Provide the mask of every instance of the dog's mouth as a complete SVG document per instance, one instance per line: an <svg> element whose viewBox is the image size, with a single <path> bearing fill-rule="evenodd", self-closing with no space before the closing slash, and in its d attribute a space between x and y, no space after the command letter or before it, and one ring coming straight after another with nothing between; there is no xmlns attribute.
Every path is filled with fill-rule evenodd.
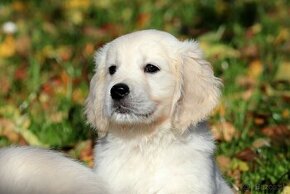
<svg viewBox="0 0 290 194"><path fill-rule="evenodd" d="M135 117L142 118L144 119L149 118L153 115L155 111L154 109L150 110L142 110L142 111L135 108L129 107L121 104L113 106L113 110L111 116L125 116L126 118L131 117Z"/></svg>
<svg viewBox="0 0 290 194"><path fill-rule="evenodd" d="M126 107L119 106L118 108L117 106L113 112L113 114L118 114L130 116L134 116L146 118L150 117L152 114L153 116L154 110L143 113L140 113L130 109Z"/></svg>

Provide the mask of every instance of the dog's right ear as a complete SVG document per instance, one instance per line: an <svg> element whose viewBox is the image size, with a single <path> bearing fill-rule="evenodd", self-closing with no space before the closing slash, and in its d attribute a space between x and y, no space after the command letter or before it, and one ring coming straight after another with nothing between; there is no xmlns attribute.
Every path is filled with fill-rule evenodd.
<svg viewBox="0 0 290 194"><path fill-rule="evenodd" d="M105 64L106 56L108 45L106 45L98 51L97 52L95 56L95 65L96 63L95 73L91 80L89 94L86 100L85 111L86 116L87 118L87 122L95 128L96 128L99 137L101 137L105 136L108 130L108 120L105 116L104 111L105 85L105 81L106 71Z"/></svg>

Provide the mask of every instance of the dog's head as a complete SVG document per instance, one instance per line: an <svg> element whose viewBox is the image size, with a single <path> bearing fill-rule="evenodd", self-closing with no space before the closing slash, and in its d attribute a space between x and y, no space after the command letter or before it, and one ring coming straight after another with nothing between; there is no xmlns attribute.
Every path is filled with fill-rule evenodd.
<svg viewBox="0 0 290 194"><path fill-rule="evenodd" d="M218 79L214 77L210 64L202 58L202 54L196 42L190 41L180 41L168 33L154 30L146 30L133 33L120 37L109 43L99 50L96 55L96 72L91 81L89 94L86 105L86 113L89 123L96 127L100 135L105 134L110 126L119 126L123 128L141 126L148 126L157 125L166 122L170 123L172 129L182 134L191 124L195 124L204 119L215 106L219 95L219 87L220 83Z"/></svg>

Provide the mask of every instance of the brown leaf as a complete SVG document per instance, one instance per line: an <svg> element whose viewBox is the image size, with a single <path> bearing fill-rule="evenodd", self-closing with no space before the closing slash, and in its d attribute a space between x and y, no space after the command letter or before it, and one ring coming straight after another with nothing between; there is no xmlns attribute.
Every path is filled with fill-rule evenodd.
<svg viewBox="0 0 290 194"><path fill-rule="evenodd" d="M16 49L17 53L23 56L27 56L29 53L31 49L31 39L27 36L22 36L18 38L17 39L15 45L16 45Z"/></svg>
<svg viewBox="0 0 290 194"><path fill-rule="evenodd" d="M9 91L11 87L11 83L9 79L7 78L9 77L4 76L0 76L0 86L1 84L0 90L0 94L2 95L6 95Z"/></svg>
<svg viewBox="0 0 290 194"><path fill-rule="evenodd" d="M261 130L264 135L267 135L265 136L272 138L270 139L281 140L286 139L290 137L290 131L287 126L283 125L279 125L277 126L272 126L266 127Z"/></svg>
<svg viewBox="0 0 290 194"><path fill-rule="evenodd" d="M224 140L228 142L232 140L232 138L238 135L237 131L236 133L236 128L229 122L224 121L224 122L219 123L213 126L212 127L212 131L213 135L216 140Z"/></svg>
<svg viewBox="0 0 290 194"><path fill-rule="evenodd" d="M242 56L247 57L254 58L259 56L259 52L258 47L257 45L249 45L241 49L241 52Z"/></svg>
<svg viewBox="0 0 290 194"><path fill-rule="evenodd" d="M23 137L18 133L17 133L15 129L16 128L15 123L8 119L3 118L1 119L0 120L0 136L5 136L10 142L15 143L21 143L21 145L25 145L27 144Z"/></svg>
<svg viewBox="0 0 290 194"><path fill-rule="evenodd" d="M253 150L249 148L245 148L245 149L236 154L236 157L240 159L240 160L247 161L252 161L259 156L253 151Z"/></svg>
<svg viewBox="0 0 290 194"><path fill-rule="evenodd" d="M222 172L223 172L227 171L230 167L231 159L228 157L224 155L220 155L216 157L217 163Z"/></svg>
<svg viewBox="0 0 290 194"><path fill-rule="evenodd" d="M141 28L145 26L150 22L151 16L149 13L142 13L138 16L137 21L137 25Z"/></svg>

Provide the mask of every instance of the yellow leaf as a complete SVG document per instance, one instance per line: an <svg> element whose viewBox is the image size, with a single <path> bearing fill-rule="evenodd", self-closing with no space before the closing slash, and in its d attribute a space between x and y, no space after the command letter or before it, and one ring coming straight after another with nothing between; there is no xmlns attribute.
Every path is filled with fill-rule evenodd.
<svg viewBox="0 0 290 194"><path fill-rule="evenodd" d="M5 40L1 43L0 44L0 57L2 57L6 58L10 57L14 55L16 51L15 40L13 36L9 35L4 39Z"/></svg>
<svg viewBox="0 0 290 194"><path fill-rule="evenodd" d="M285 28L282 28L279 33L275 40L276 45L277 44L280 44L284 42L285 41L289 40L290 35L289 33L289 29Z"/></svg>
<svg viewBox="0 0 290 194"><path fill-rule="evenodd" d="M260 60L255 60L251 62L249 66L248 73L249 77L254 78L258 78L261 74L263 70L263 65Z"/></svg>
<svg viewBox="0 0 290 194"><path fill-rule="evenodd" d="M288 119L289 117L289 110L288 109L284 109L282 113L282 117L285 119Z"/></svg>
<svg viewBox="0 0 290 194"><path fill-rule="evenodd" d="M247 163L242 161L240 161L239 164L239 169L244 172L248 171L249 169L249 167Z"/></svg>
<svg viewBox="0 0 290 194"><path fill-rule="evenodd" d="M290 81L290 62L285 62L281 63L278 67L278 68L277 72L275 76L275 80L279 80L277 81L281 80Z"/></svg>
<svg viewBox="0 0 290 194"><path fill-rule="evenodd" d="M66 8L69 9L85 9L89 8L91 2L89 1L91 0L67 0L66 3Z"/></svg>
<svg viewBox="0 0 290 194"><path fill-rule="evenodd" d="M290 184L286 186L285 186L282 192L282 194L290 194Z"/></svg>
<svg viewBox="0 0 290 194"><path fill-rule="evenodd" d="M20 1L16 1L12 3L12 6L15 11L25 11L26 7L25 3L24 3Z"/></svg>

